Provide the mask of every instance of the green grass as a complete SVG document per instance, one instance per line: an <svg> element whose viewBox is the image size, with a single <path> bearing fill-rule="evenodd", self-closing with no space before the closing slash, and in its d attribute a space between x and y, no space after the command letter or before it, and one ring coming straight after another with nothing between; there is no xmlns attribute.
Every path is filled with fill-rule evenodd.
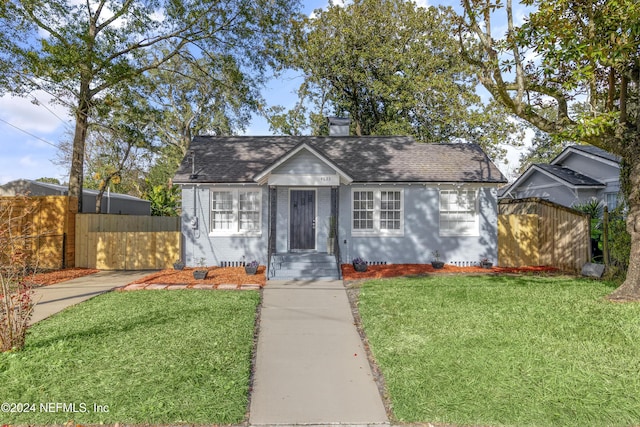
<svg viewBox="0 0 640 427"><path fill-rule="evenodd" d="M260 295L254 291L231 292L189 291L141 291L109 293L74 307L36 325L29 331L25 350L0 356L0 402L35 404L34 412L21 414L0 412L1 422L16 424L61 424L72 420L76 423L94 424L103 423L240 423L246 418L256 310ZM94 412L94 403L109 411ZM55 407L56 403L76 406Z"/></svg>
<svg viewBox="0 0 640 427"><path fill-rule="evenodd" d="M612 291L611 284L583 279L522 277L439 277L371 281L364 284L359 299L360 314L376 360L384 376L396 420L406 422L434 422L470 425L558 426L619 426L640 425L640 304L618 304L607 302L603 297Z"/></svg>

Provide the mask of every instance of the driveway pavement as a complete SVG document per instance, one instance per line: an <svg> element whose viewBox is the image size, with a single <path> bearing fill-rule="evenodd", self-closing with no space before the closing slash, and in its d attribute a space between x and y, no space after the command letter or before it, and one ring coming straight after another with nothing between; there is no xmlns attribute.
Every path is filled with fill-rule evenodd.
<svg viewBox="0 0 640 427"><path fill-rule="evenodd" d="M270 281L264 289L249 421L251 425L333 424L337 423L362 425L388 423L385 409L371 370L362 342L354 324L354 320L344 285L341 281L319 282L282 282Z"/></svg>
<svg viewBox="0 0 640 427"><path fill-rule="evenodd" d="M30 323L33 324L65 309L71 306L87 300L93 297L129 283L150 273L149 271L100 271L98 273L74 279L54 285L44 286L34 289L34 300L36 303Z"/></svg>

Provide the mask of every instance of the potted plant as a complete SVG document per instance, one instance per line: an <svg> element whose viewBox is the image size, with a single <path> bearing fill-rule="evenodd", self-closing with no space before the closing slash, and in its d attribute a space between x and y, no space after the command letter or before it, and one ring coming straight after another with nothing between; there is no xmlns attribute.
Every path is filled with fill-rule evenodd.
<svg viewBox="0 0 640 427"><path fill-rule="evenodd" d="M484 257L480 260L481 267L485 269L489 269L492 268L493 264L488 258Z"/></svg>
<svg viewBox="0 0 640 427"><path fill-rule="evenodd" d="M431 262L432 267L435 269L442 269L444 266L444 262L440 260L440 255L438 251L439 250L436 250L432 252L433 259Z"/></svg>
<svg viewBox="0 0 640 427"><path fill-rule="evenodd" d="M200 258L198 262L199 269L194 270L193 273L194 278L198 280L202 280L206 278L208 271L205 267L206 267L205 260L205 258Z"/></svg>
<svg viewBox="0 0 640 427"><path fill-rule="evenodd" d="M174 270L182 270L185 268L185 264L182 260L178 259L173 265Z"/></svg>
<svg viewBox="0 0 640 427"><path fill-rule="evenodd" d="M245 271L247 275L255 275L257 271L259 263L255 260L254 260L246 264L245 265Z"/></svg>
<svg viewBox="0 0 640 427"><path fill-rule="evenodd" d="M336 227L335 216L330 216L329 219L329 231L327 241L327 252L330 256L334 254L335 243Z"/></svg>
<svg viewBox="0 0 640 427"><path fill-rule="evenodd" d="M367 271L367 266L368 268L366 261L360 257L359 257L352 259L352 263L354 268L356 272L363 272Z"/></svg>

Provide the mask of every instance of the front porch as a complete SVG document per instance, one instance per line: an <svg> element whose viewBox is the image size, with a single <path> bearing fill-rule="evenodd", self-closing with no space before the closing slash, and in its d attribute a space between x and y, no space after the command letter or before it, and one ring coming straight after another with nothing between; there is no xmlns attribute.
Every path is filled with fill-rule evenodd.
<svg viewBox="0 0 640 427"><path fill-rule="evenodd" d="M333 280L340 279L340 257L338 241L336 237L338 228L338 187L316 186L297 187L293 186L269 186L267 277L269 280L310 279L321 279Z"/></svg>

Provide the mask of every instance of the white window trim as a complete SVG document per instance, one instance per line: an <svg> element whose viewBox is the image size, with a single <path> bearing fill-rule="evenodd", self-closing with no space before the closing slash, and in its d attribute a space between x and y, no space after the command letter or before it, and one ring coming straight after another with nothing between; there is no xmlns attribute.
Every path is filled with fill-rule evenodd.
<svg viewBox="0 0 640 427"><path fill-rule="evenodd" d="M443 237L455 237L459 236L470 237L475 237L480 236L479 225L479 188L441 188L438 192L438 207L439 235ZM442 217L441 195L443 191L451 192L453 191L457 192L462 191L471 192L472 190L475 194L475 200L474 207L475 209L473 230L465 233L456 232L448 230L444 230L441 223Z"/></svg>
<svg viewBox="0 0 640 427"><path fill-rule="evenodd" d="M211 187L210 192L209 221L209 236L215 237L226 236L235 236L258 237L262 236L262 190L258 188ZM232 192L232 224L230 229L218 230L213 228L213 192ZM238 227L240 222L239 215L239 194L248 192L257 193L258 211L258 230L242 230Z"/></svg>
<svg viewBox="0 0 640 427"><path fill-rule="evenodd" d="M405 215L404 202L404 189L395 187L358 187L352 189L351 193L350 214L350 218L351 236L356 237L378 237L382 236L399 237L404 236L404 219ZM368 230L358 229L354 229L353 224L353 204L355 192L373 192L374 199L373 216L373 229ZM398 230L380 229L381 217L381 191L400 192L400 227Z"/></svg>

